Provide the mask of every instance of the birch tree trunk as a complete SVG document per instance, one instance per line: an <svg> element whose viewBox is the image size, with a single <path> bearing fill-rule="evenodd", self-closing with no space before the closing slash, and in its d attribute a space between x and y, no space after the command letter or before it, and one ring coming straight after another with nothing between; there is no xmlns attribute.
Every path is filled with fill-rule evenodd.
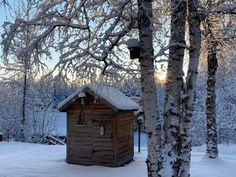
<svg viewBox="0 0 236 177"><path fill-rule="evenodd" d="M180 129L180 120L182 115L181 106L181 94L183 86L183 64L185 40L185 24L187 13L187 4L186 0L171 0L171 12L172 10L171 19L171 34L170 45L172 46L169 50L169 57L167 73L167 79L165 100L164 111L164 125L165 145L163 153L164 153L163 172L163 176L177 177L179 173L180 167L180 163L181 159L179 157L181 149L180 142L180 135L179 137Z"/></svg>
<svg viewBox="0 0 236 177"><path fill-rule="evenodd" d="M140 50L140 57L141 79L141 84L143 101L143 105L145 117L145 124L147 135L147 141L148 151L146 163L147 163L148 177L159 177L158 173L161 161L159 157L160 153L161 141L161 124L158 105L157 102L156 88L154 74L154 64L153 39L153 30L152 21L153 17L152 12L152 0L138 0L139 12L139 28Z"/></svg>
<svg viewBox="0 0 236 177"><path fill-rule="evenodd" d="M215 89L216 77L216 73L218 65L217 58L217 48L218 42L215 37L214 30L215 26L213 23L214 20L212 16L208 16L206 20L206 25L208 33L207 40L208 50L207 61L208 65L207 76L207 88L206 109L206 157L211 158L218 158L217 137L216 114L216 96ZM216 1L207 0L208 5L209 9L210 9L215 5Z"/></svg>
<svg viewBox="0 0 236 177"><path fill-rule="evenodd" d="M196 88L197 75L198 71L199 59L201 44L200 18L198 15L198 11L197 10L199 5L199 1L197 0L189 0L188 3L188 9L189 15L188 19L190 44L189 57L189 62L187 75L186 79L186 83L184 88L183 105L183 115L181 119L181 128L180 132L181 152L180 156L181 160L181 164L180 168L179 177L189 177L190 175L190 169L191 147L191 126L193 110L193 104L194 96Z"/></svg>
<svg viewBox="0 0 236 177"><path fill-rule="evenodd" d="M217 158L218 156L218 152L217 143L218 145L217 138L217 134L216 115L216 95L215 90L216 76L217 66L218 68L217 59L217 54L216 50L217 46L217 42L213 38L211 35L210 40L212 40L209 45L207 60L208 64L207 81L207 90L206 109L206 119L207 117L206 124L206 129L207 127L206 135L206 157L211 158Z"/></svg>

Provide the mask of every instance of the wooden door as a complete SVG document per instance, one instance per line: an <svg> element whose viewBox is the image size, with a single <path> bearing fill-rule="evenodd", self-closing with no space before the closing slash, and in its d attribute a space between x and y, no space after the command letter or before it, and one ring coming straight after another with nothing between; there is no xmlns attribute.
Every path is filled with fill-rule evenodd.
<svg viewBox="0 0 236 177"><path fill-rule="evenodd" d="M114 154L113 149L113 129L112 120L111 118L107 119L105 119L101 117L99 119L98 117L92 119L92 151L93 161L95 164L102 165L107 165L111 164L112 166L114 160L113 155Z"/></svg>
<svg viewBox="0 0 236 177"><path fill-rule="evenodd" d="M84 125L78 125L74 126L76 130L73 135L74 137L74 144L73 149L75 149L75 152L73 153L73 157L76 158L78 157L79 164L86 165L93 165L92 158L92 130L91 132L92 126L91 117L92 117L89 111L90 110L87 110L83 111L83 119ZM78 117L77 120L78 122Z"/></svg>

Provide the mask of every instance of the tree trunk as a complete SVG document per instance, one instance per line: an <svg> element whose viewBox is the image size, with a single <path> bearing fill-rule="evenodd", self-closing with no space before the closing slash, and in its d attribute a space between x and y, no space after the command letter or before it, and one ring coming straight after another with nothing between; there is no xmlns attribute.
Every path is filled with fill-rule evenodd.
<svg viewBox="0 0 236 177"><path fill-rule="evenodd" d="M27 79L28 70L30 66L30 58L31 56L27 54L27 55L24 56L24 58L19 58L22 60L23 68L23 85L22 102L22 119L21 124L22 122L21 137L21 141L24 142L25 142L27 138L26 137L26 102L27 86ZM27 25L26 30L26 32L24 37L23 38L23 44L24 42L27 47L28 42L29 43L31 35L29 34L31 34L30 30ZM28 0L27 5L26 13L27 21L28 21L30 16L30 12L31 2L29 1Z"/></svg>
<svg viewBox="0 0 236 177"><path fill-rule="evenodd" d="M215 29L213 22L214 20L212 16L208 16L206 20L207 30L208 34L207 38L208 52L207 61L208 65L207 76L207 88L206 109L206 157L211 158L218 158L217 137L216 114L216 96L215 89L216 77L216 73L218 65L217 58L217 47L218 43L215 37L214 31ZM216 2L215 1L207 0L207 4L209 9L210 9L214 6Z"/></svg>
<svg viewBox="0 0 236 177"><path fill-rule="evenodd" d="M198 69L199 59L201 44L200 18L198 15L198 11L197 11L199 4L198 0L189 0L188 3L188 9L189 15L188 19L189 31L190 44L189 57L189 62L187 75L186 79L186 83L184 88L183 103L183 115L181 119L180 134L181 146L181 152L180 156L181 160L181 164L180 168L179 177L189 177L190 175L190 168L191 146L191 127L193 108L193 103L196 86L197 77Z"/></svg>
<svg viewBox="0 0 236 177"><path fill-rule="evenodd" d="M25 116L26 108L26 97L27 81L27 69L24 64L23 82L23 86L22 90L23 88L22 95L22 113L21 128L21 133L20 137L21 135L20 139L23 143L24 142L26 141L25 134L25 128L26 114Z"/></svg>
<svg viewBox="0 0 236 177"><path fill-rule="evenodd" d="M208 54L207 59L208 63L207 84L207 89L206 110L206 119L207 117L206 124L207 131L206 134L206 157L211 158L218 158L217 137L216 114L216 96L215 89L216 77L216 73L218 65L217 60L217 52L216 54L217 46L217 42L211 34L209 40L211 40L209 43Z"/></svg>
<svg viewBox="0 0 236 177"><path fill-rule="evenodd" d="M183 62L185 47L185 24L187 13L187 2L184 0L171 0L171 12L172 10L171 19L171 34L170 45L172 46L169 50L169 57L167 73L166 93L165 97L164 114L164 125L165 147L163 153L164 158L163 167L166 168L163 172L163 176L177 177L179 173L181 159L179 158L181 149L180 140L180 120L182 115L181 104L181 95L183 87Z"/></svg>
<svg viewBox="0 0 236 177"><path fill-rule="evenodd" d="M138 0L139 12L139 28L140 50L140 56L141 78L141 84L143 101L143 105L145 117L145 124L147 135L147 143L148 149L147 160L146 160L148 172L148 177L159 177L158 173L161 161L160 160L161 134L161 124L158 105L157 102L156 88L154 76L154 60L153 45L152 41L153 41L152 35L153 31L152 20L153 16L152 15L152 0Z"/></svg>

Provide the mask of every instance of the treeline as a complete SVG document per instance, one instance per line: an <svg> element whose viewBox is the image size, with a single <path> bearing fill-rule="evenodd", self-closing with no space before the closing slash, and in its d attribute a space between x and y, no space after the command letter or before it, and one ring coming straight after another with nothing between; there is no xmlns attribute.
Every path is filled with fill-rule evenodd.
<svg viewBox="0 0 236 177"><path fill-rule="evenodd" d="M61 79L57 79L50 77L38 80L28 77L26 86L24 84L24 80L20 77L19 77L6 81L0 81L0 130L4 135L6 137L16 141L35 142L43 142L44 138L53 131L55 130L56 115L58 103L70 95L74 91L75 87ZM24 90L26 90L24 95Z"/></svg>
<svg viewBox="0 0 236 177"><path fill-rule="evenodd" d="M80 85L78 82L70 83L61 78L57 78L49 77L37 80L29 77L27 81L25 110L26 120L23 126L22 120L23 106L22 108L23 98L23 80L21 77L17 77L13 80L3 81L0 82L0 130L5 136L9 133L10 139L17 141L22 141L22 134L21 130L24 129L24 141L42 143L45 137L56 129L55 125L57 112L57 105L77 89ZM216 96L217 110L217 119L218 141L221 144L227 144L236 143L236 92L234 88L236 84L235 78L236 72L233 67L228 67L227 73L223 70L220 69L217 78ZM194 103L194 108L192 128L192 145L194 146L201 145L206 143L206 109L205 105L206 95L206 76L202 71L199 75L197 85L196 95ZM115 85L127 96L134 96L141 97L141 93L140 84L136 81L127 79L120 84ZM165 89L163 84L157 84L158 100L160 105L164 105L164 91Z"/></svg>

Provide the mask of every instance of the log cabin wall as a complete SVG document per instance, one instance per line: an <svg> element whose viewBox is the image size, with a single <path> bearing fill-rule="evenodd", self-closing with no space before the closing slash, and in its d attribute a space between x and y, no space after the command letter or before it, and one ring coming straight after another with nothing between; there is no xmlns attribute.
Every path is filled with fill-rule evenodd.
<svg viewBox="0 0 236 177"><path fill-rule="evenodd" d="M122 165L132 160L133 160L134 150L134 143L133 122L134 116L132 111L123 111L116 115L117 125L117 149L118 147L117 153L118 165Z"/></svg>
<svg viewBox="0 0 236 177"><path fill-rule="evenodd" d="M84 120L85 126L79 126L78 123L78 115L82 110L82 105L80 104L80 100L78 100L71 105L67 111L67 162L70 163L75 164L92 165L92 135L91 133L92 121L90 116L86 116L91 113L91 109L83 109L84 113Z"/></svg>

